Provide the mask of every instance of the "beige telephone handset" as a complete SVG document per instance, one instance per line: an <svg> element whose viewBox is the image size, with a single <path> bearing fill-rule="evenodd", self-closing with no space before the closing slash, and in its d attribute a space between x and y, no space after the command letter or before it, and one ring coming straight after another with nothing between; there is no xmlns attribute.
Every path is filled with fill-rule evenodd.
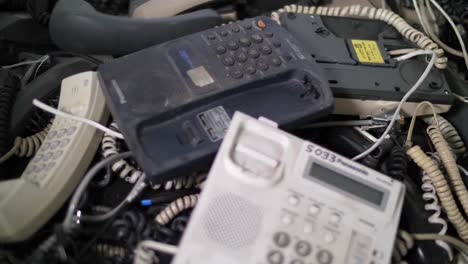
<svg viewBox="0 0 468 264"><path fill-rule="evenodd" d="M214 0L179 0L175 1L159 0L133 0L130 5L135 7L130 9L131 17L136 18L143 18L148 19L153 18L159 18L168 17L176 15L193 7L209 2Z"/></svg>
<svg viewBox="0 0 468 264"><path fill-rule="evenodd" d="M87 124L56 116L46 138L38 151L26 167L21 177L16 179L0 182L0 242L13 242L25 240L44 225L57 211L63 204L72 192L88 168L97 150L102 133ZM108 116L104 98L95 72L84 72L68 77L62 81L59 105L59 110L99 122L105 121Z"/></svg>

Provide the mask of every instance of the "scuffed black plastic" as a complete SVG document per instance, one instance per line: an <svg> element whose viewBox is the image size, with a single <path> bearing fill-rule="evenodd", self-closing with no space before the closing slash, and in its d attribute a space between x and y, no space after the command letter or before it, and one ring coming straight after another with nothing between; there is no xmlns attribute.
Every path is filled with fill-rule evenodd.
<svg viewBox="0 0 468 264"><path fill-rule="evenodd" d="M59 47L65 50L88 54L123 55L133 52L173 39L189 34L213 27L221 23L221 17L216 11L207 9L167 18L151 19L140 19L109 15L96 11L92 5L82 0L62 0L56 4L53 10L49 26L52 39Z"/></svg>

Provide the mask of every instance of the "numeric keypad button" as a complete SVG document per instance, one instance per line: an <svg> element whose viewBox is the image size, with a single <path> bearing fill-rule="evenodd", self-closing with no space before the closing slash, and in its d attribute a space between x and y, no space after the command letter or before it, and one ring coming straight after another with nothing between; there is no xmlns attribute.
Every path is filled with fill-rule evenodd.
<svg viewBox="0 0 468 264"><path fill-rule="evenodd" d="M311 253L312 249L312 248L309 242L305 241L298 241L295 246L295 251L298 255L303 257L307 256Z"/></svg>
<svg viewBox="0 0 468 264"><path fill-rule="evenodd" d="M218 45L215 49L216 53L219 55L225 54L227 50L226 47L225 47L221 45L219 47Z"/></svg>
<svg viewBox="0 0 468 264"><path fill-rule="evenodd" d="M233 50L237 50L239 47L240 46L236 43L238 42L233 41L229 41L227 44L228 49Z"/></svg>
<svg viewBox="0 0 468 264"><path fill-rule="evenodd" d="M252 36L251 34L251 38L253 42L258 44L263 42L263 37L261 35L257 34L253 34Z"/></svg>
<svg viewBox="0 0 468 264"><path fill-rule="evenodd" d="M248 74L248 75L252 75L256 73L256 70L254 66L250 64L247 64L244 68L244 72Z"/></svg>
<svg viewBox="0 0 468 264"><path fill-rule="evenodd" d="M262 71L267 71L269 68L268 64L263 61L264 60L259 60L257 63L257 68Z"/></svg>
<svg viewBox="0 0 468 264"><path fill-rule="evenodd" d="M268 45L263 45L259 48L261 53L265 55L268 55L272 53L272 50L270 46Z"/></svg>
<svg viewBox="0 0 468 264"><path fill-rule="evenodd" d="M236 63L235 62L234 58L230 57L226 57L224 58L223 59L223 64L226 66L232 66Z"/></svg>
<svg viewBox="0 0 468 264"><path fill-rule="evenodd" d="M229 72L231 73L229 73L231 77L235 79L239 79L243 77L243 72L240 70L236 68L233 69Z"/></svg>
<svg viewBox="0 0 468 264"><path fill-rule="evenodd" d="M251 45L251 41L247 38L244 37L239 39L239 44L240 42L241 46L248 47Z"/></svg>
<svg viewBox="0 0 468 264"><path fill-rule="evenodd" d="M239 33L240 32L240 28L237 26L233 26L231 29L232 32L235 33Z"/></svg>
<svg viewBox="0 0 468 264"><path fill-rule="evenodd" d="M282 63L281 59L279 57L273 56L275 57L270 58L270 64L276 67L280 66Z"/></svg>
<svg viewBox="0 0 468 264"><path fill-rule="evenodd" d="M321 264L331 264L333 260L333 256L332 253L327 250L320 250L317 254L317 261Z"/></svg>
<svg viewBox="0 0 468 264"><path fill-rule="evenodd" d="M284 263L284 256L280 251L274 250L272 251L270 251L267 256L267 260L269 264L280 264Z"/></svg>
<svg viewBox="0 0 468 264"><path fill-rule="evenodd" d="M248 56L255 59L259 57L260 55L260 53L255 49L249 49L248 52Z"/></svg>
<svg viewBox="0 0 468 264"><path fill-rule="evenodd" d="M291 240L290 236L285 232L278 232L276 233L275 233L273 238L274 242L277 246L282 248L286 247L290 244Z"/></svg>
<svg viewBox="0 0 468 264"><path fill-rule="evenodd" d="M241 63L246 62L248 58L246 54L241 52L241 53L236 54L235 58L236 58L237 61Z"/></svg>

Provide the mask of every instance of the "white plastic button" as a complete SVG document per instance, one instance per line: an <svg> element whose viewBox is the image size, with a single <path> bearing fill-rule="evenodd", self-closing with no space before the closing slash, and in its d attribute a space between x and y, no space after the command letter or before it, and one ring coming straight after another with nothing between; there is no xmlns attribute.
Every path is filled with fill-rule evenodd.
<svg viewBox="0 0 468 264"><path fill-rule="evenodd" d="M288 199L289 204L293 205L295 206L299 204L300 200L298 196L294 195L290 195Z"/></svg>
<svg viewBox="0 0 468 264"><path fill-rule="evenodd" d="M319 214L321 210L320 206L316 205L313 205L309 207L309 210L308 210L311 215L315 216Z"/></svg>
<svg viewBox="0 0 468 264"><path fill-rule="evenodd" d="M292 224L293 222L293 218L292 216L288 214L285 214L283 215L281 220L283 224L288 225Z"/></svg>
<svg viewBox="0 0 468 264"><path fill-rule="evenodd" d="M333 213L332 215L331 213L330 222L334 224L338 224L341 220L341 215L340 215L337 213Z"/></svg>
<svg viewBox="0 0 468 264"><path fill-rule="evenodd" d="M326 232L324 236L324 238L325 242L329 244L334 242L336 239L335 235L334 234L330 232Z"/></svg>
<svg viewBox="0 0 468 264"><path fill-rule="evenodd" d="M305 224L303 229L304 233L308 234L312 233L314 228L312 224L311 223L307 223Z"/></svg>

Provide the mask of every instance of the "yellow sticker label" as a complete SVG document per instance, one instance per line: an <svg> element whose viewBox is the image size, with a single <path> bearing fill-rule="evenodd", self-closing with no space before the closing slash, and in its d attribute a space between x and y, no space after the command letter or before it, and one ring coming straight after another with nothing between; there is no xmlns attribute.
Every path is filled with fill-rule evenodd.
<svg viewBox="0 0 468 264"><path fill-rule="evenodd" d="M357 55L358 59L361 63L384 63L384 61L381 53L377 43L376 41L368 40L352 40L352 44Z"/></svg>

